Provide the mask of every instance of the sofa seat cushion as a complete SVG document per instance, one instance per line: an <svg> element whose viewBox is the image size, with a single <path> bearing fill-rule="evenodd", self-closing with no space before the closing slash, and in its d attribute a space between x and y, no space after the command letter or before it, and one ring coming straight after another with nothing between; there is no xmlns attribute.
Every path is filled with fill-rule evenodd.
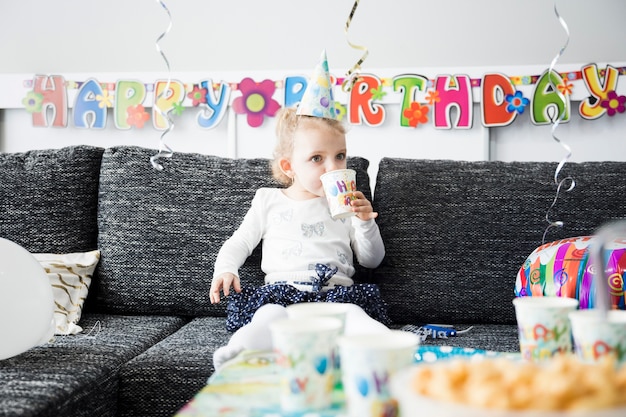
<svg viewBox="0 0 626 417"><path fill-rule="evenodd" d="M377 219L386 248L386 257L376 272L376 280L387 303L392 320L402 323L452 323L516 324L512 302L517 272L526 258L541 242L546 227L545 214L555 198L556 188L554 181L555 163L541 162L484 162L417 160L384 157L380 162L374 197L374 209L380 214ZM602 223L625 217L626 183L623 179L626 168L625 162L566 163L559 177L572 176L577 184L570 193L562 190L549 218L563 221L564 227L551 229L547 235L547 241L592 234Z"/></svg>
<svg viewBox="0 0 626 417"><path fill-rule="evenodd" d="M87 251L97 249L97 224L96 220L98 192L98 181L102 155L105 149L87 146L72 146L53 150L37 150L21 153L0 153L0 237L10 240L24 247L31 252L48 253L63 253Z"/></svg>
<svg viewBox="0 0 626 417"><path fill-rule="evenodd" d="M118 373L122 364L143 352L155 343L179 329L187 322L181 318L156 316L148 317L84 314L80 324L86 330L82 334L57 337L54 342L33 349L14 357L0 361L0 413L3 417L22 416L116 416L118 391Z"/></svg>
<svg viewBox="0 0 626 417"><path fill-rule="evenodd" d="M199 315L225 315L225 303L210 305L209 293L215 257L221 246L240 224L258 187L279 186L271 177L269 159L231 159L207 155L178 153L162 162L163 171L154 170L149 160L157 151L135 147L107 148L102 161L98 217L100 260L97 270L98 278L92 286L100 312L119 313L180 315L195 317ZM240 270L242 285L262 285L263 275L260 269L260 252L258 248ZM350 158L348 165L357 170L357 181L362 184L364 193L370 194L367 172L368 161L361 158Z"/></svg>
<svg viewBox="0 0 626 417"><path fill-rule="evenodd" d="M225 319L221 317L200 317L193 320L179 330L124 365L120 373L119 403L121 416L172 416L203 387L214 370L212 356L215 349L227 343L232 333L225 331Z"/></svg>

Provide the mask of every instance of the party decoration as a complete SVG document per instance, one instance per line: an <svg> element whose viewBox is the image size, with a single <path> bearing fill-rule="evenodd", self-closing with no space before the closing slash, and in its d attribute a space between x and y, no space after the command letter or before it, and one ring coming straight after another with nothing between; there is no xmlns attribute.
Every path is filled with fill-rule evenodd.
<svg viewBox="0 0 626 417"><path fill-rule="evenodd" d="M344 30L346 37L347 42L349 46L355 49L363 51L363 54L360 59L356 62L354 66L348 70L346 74L346 78L342 85L342 89L347 92L352 90L356 81L359 79L358 75L361 69L361 65L367 57L369 53L368 49L366 47L358 45L351 43L348 37L348 32L353 19L354 15L359 4L359 0L355 0L352 8L348 18L346 22Z"/></svg>
<svg viewBox="0 0 626 417"><path fill-rule="evenodd" d="M429 109L427 106L423 106L417 102L410 102L410 108L404 110L403 115L404 118L408 119L408 125L414 127L415 127L419 124L426 124L428 121L428 113Z"/></svg>
<svg viewBox="0 0 626 417"><path fill-rule="evenodd" d="M226 83L213 84L210 79L207 81L202 81L201 86L207 90L205 101L208 110L199 112L197 118L199 126L209 129L213 128L218 125L226 113L229 101L231 89Z"/></svg>
<svg viewBox="0 0 626 417"><path fill-rule="evenodd" d="M147 87L139 81L125 80L121 80L116 83L115 92L116 90L116 97L114 109L114 120L117 128L123 130L127 130L131 128L131 124L129 122L129 115L136 112L128 109L135 108L143 103L146 96Z"/></svg>
<svg viewBox="0 0 626 417"><path fill-rule="evenodd" d="M468 129L472 127L473 113L471 86L469 77L464 75L458 75L453 77L445 76L439 76L436 81L436 89L439 93L439 100L434 107L434 121L435 127L449 129L453 126L451 119L451 111L452 107L458 108L458 115L457 120L454 126L458 129ZM454 80L455 87L451 87L451 80Z"/></svg>
<svg viewBox="0 0 626 417"><path fill-rule="evenodd" d="M346 117L349 123L377 127L385 122L387 104L400 104L399 126L421 128L429 124L436 129L466 129L471 127L473 102L478 104L482 125L486 127L507 126L514 122L521 111L529 114L534 125L548 125L560 114L564 124L572 118L571 100L580 100L577 113L585 120L595 120L603 116L619 117L626 114L626 94L619 84L620 76L626 75L626 66L608 65L601 69L595 64L587 64L580 69L561 72L545 70L542 74L508 75L497 72L486 72L480 79L461 74L441 74L433 76L405 73L389 77L360 73L349 92L334 89L333 95L337 120ZM222 122L227 110L236 100L239 114L245 115L251 127L260 127L281 106L290 107L301 102L310 80L300 75L289 75L279 80L254 81L253 76L237 81L213 81L209 78L194 81L163 79L147 82L129 79L106 81L89 78L85 81L67 80L61 75L37 75L32 79L23 81L24 92L20 99L25 110L31 114L34 126L49 127L66 127L70 108L75 107L70 124L78 128L99 129L106 127L106 115L113 110L115 128L125 130L138 127L128 124L128 109L140 104L147 109L152 108L152 126L159 131L168 127L167 117L181 113L186 108L198 109L197 126L211 130ZM414 115L414 103L419 103L422 115L427 111L428 119L411 123L405 114ZM342 85L346 79L328 75L332 86ZM454 107L457 111L456 121L450 118Z"/></svg>
<svg viewBox="0 0 626 417"><path fill-rule="evenodd" d="M172 27L172 17L170 11L162 0L156 0L164 10L168 17L168 24L166 29L157 39L155 43L157 51L163 59L168 72L168 79L162 91L155 93L154 108L154 112L161 117L160 121L165 122L166 126L160 137L158 153L149 158L153 168L159 171L163 169L162 165L157 162L162 158L171 158L173 154L172 150L166 143L164 138L174 127L173 121L169 115L171 108L167 110L163 107L165 104L162 99L170 97L176 94L174 90L170 89L171 83L171 71L169 61L158 43L168 34ZM144 127L142 122L140 127Z"/></svg>
<svg viewBox="0 0 626 417"><path fill-rule="evenodd" d="M333 92L333 83L331 82L327 58L325 49L323 50L318 63L315 68L309 80L309 82L296 111L298 115L305 115L326 118L336 120L335 102Z"/></svg>
<svg viewBox="0 0 626 417"><path fill-rule="evenodd" d="M544 244L535 249L528 257L518 272L515 287L515 296L554 296L575 298L579 300L581 308L594 308L597 304L597 296L594 284L595 274L594 260L590 249L593 242L593 236L580 236ZM612 308L621 309L626 309L626 288L624 284L624 271L626 271L626 238L615 238L603 249L604 257L603 268L606 273L607 283L610 289L610 304Z"/></svg>
<svg viewBox="0 0 626 417"><path fill-rule="evenodd" d="M31 111L34 126L39 126L48 127L48 122L47 117L48 109L52 110L53 118L52 125L55 127L67 127L67 91L64 87L65 83L62 76L51 76L37 75L34 79L34 87L32 91L38 95L31 95L30 99L35 99L34 102L37 111Z"/></svg>
<svg viewBox="0 0 626 417"><path fill-rule="evenodd" d="M26 97L22 99L22 103L25 107L26 111L30 113L36 113L41 112L42 108L43 100L43 94L33 91L29 91L26 96Z"/></svg>
<svg viewBox="0 0 626 417"><path fill-rule="evenodd" d="M403 98L402 103L402 110L399 125L417 127L417 122L411 122L411 116L413 113L409 112L407 116L407 110L411 110L415 101L415 97L417 92L425 91L428 81L426 77L414 74L406 74L394 77L392 84L393 86L393 90L401 93ZM417 120L424 120L420 114L417 118Z"/></svg>
<svg viewBox="0 0 626 417"><path fill-rule="evenodd" d="M154 93L157 97L157 100L153 109L153 125L156 129L163 130L167 130L170 124L167 115L170 111L174 111L176 109L182 109L181 102L182 104L185 88L184 86L180 81L168 79L169 80L160 80L155 83Z"/></svg>
<svg viewBox="0 0 626 417"><path fill-rule="evenodd" d="M590 93L590 96L582 100L579 106L579 114L584 118L590 120L596 119L603 115L607 111L606 107L602 107L601 101L607 97L609 91L615 91L617 87L618 77L622 72L608 64L604 73L604 85L600 82L598 69L594 63L583 67L581 74Z"/></svg>
<svg viewBox="0 0 626 417"><path fill-rule="evenodd" d="M547 72L542 77L534 94L540 94L549 101L552 95L556 95L557 100L552 103L547 105L542 113L537 111L536 107L532 113L533 121L536 121L538 116L547 117L552 124L552 138L566 150L566 156L560 161L555 170L554 177L554 182L556 185L556 194L552 203L547 210L545 219L548 224L543 234L542 243L545 243L547 234L553 228L562 227L564 222L551 220L550 214L556 205L561 189L569 182L569 187L565 189L566 193L575 188L575 180L571 177L567 177L559 180L559 175L561 170L565 164L572 156L572 152L570 147L556 136L556 130L561 122L569 120L569 99L557 86L563 82L558 73L553 70L558 60L568 46L570 38L570 33L566 21L559 15L555 0L554 7L554 12L565 32L567 36L565 43L553 59ZM553 114L550 114L550 110L553 110Z"/></svg>
<svg viewBox="0 0 626 417"><path fill-rule="evenodd" d="M377 88L372 88L370 91L372 100L375 101L383 100L387 93L383 91L382 84L381 84L376 87Z"/></svg>
<svg viewBox="0 0 626 417"><path fill-rule="evenodd" d="M288 77L285 79L284 86L285 91L284 96L284 107L291 107L299 103L302 99L305 90L308 84L306 77L292 76L294 77Z"/></svg>
<svg viewBox="0 0 626 417"><path fill-rule="evenodd" d="M607 97L603 100L600 101L600 106L606 109L608 116L614 116L618 112L623 114L626 109L625 105L626 101L626 96L618 96L616 92L612 90L608 92Z"/></svg>
<svg viewBox="0 0 626 417"><path fill-rule="evenodd" d="M520 91L515 91L515 94L508 94L504 97L507 103L506 111L510 113L515 112L522 114L525 108L529 103L529 99L525 98Z"/></svg>
<svg viewBox="0 0 626 417"><path fill-rule="evenodd" d="M73 119L76 127L88 128L90 127L100 129L106 127L106 118L107 114L106 107L101 105L102 101L98 101L98 97L104 97L104 92L101 86L94 79L90 79L82 85L79 90L75 101ZM91 117L91 123L89 120Z"/></svg>
<svg viewBox="0 0 626 417"><path fill-rule="evenodd" d="M46 343L53 337L55 326L53 315L54 309L54 302L51 285L43 268L32 254L18 244L0 237L0 332L2 339L0 346L0 360L9 358L20 354L38 345Z"/></svg>
<svg viewBox="0 0 626 417"><path fill-rule="evenodd" d="M109 92L108 90L103 90L101 94L96 95L96 101L98 101L98 106L103 109L112 107L113 105L113 97Z"/></svg>
<svg viewBox="0 0 626 417"><path fill-rule="evenodd" d="M207 101L207 88L202 88L198 85L194 85L193 90L186 95L192 100L192 104L195 108L196 107L202 103L206 103Z"/></svg>
<svg viewBox="0 0 626 417"><path fill-rule="evenodd" d="M140 129L143 128L144 124L149 118L149 114L146 112L144 107L140 104L129 107L127 110L127 117L126 121L129 126L133 126Z"/></svg>
<svg viewBox="0 0 626 417"><path fill-rule="evenodd" d="M379 78L371 75L362 75L355 81L350 94L350 122L358 126L363 121L370 126L379 126L384 122L386 113L382 104L373 102L373 95L372 91L379 91L382 87L382 83Z"/></svg>
<svg viewBox="0 0 626 417"><path fill-rule="evenodd" d="M280 107L279 103L275 101L272 97L275 91L275 84L270 80L265 80L258 83L248 77L241 81L239 86L242 96L234 99L232 106L234 111L239 114L246 114L248 124L253 127L257 127L262 125L265 116L274 116Z"/></svg>
<svg viewBox="0 0 626 417"><path fill-rule="evenodd" d="M483 93L483 99L481 102L481 112L483 125L488 126L506 126L512 123L518 114L510 110L509 105L513 104L505 98L515 96L517 92L509 80L505 75L498 73L491 73L484 76L482 85ZM505 100L500 99L504 96Z"/></svg>
<svg viewBox="0 0 626 417"><path fill-rule="evenodd" d="M539 77L533 96L533 105L531 113L531 118L534 124L539 125L544 125L553 124L553 132L560 122L568 122L570 118L570 101L568 96L562 94L560 89L556 86L563 86L564 80L559 74L553 71L547 71Z"/></svg>

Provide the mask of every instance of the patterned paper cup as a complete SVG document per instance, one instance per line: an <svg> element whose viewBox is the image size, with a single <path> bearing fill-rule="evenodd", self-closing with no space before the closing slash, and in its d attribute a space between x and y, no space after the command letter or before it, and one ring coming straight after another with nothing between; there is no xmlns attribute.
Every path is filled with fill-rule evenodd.
<svg viewBox="0 0 626 417"><path fill-rule="evenodd" d="M270 330L274 349L278 356L278 363L281 367L280 386L280 396L281 408L286 412L303 412L326 409L331 406L334 383L333 360L336 343L342 324L340 320L332 317L318 317L316 318L282 319L270 324Z"/></svg>
<svg viewBox="0 0 626 417"><path fill-rule="evenodd" d="M339 340L339 345L343 385L349 417L380 417L397 415L397 401L391 397L389 383L392 376L398 371L414 364L414 357L420 338L414 333L397 330L390 330L388 334L342 336Z"/></svg>
<svg viewBox="0 0 626 417"><path fill-rule="evenodd" d="M585 361L594 362L607 357L612 357L616 360L616 364L626 364L626 311L622 310L616 310L608 311L605 318L602 312L596 309L588 309L584 310L580 310L569 313L569 317L571 322L575 349L578 356Z"/></svg>
<svg viewBox="0 0 626 417"><path fill-rule="evenodd" d="M517 321L521 355L526 360L541 360L550 358L558 353L572 353L572 335L570 322L568 317L569 313L576 310L578 306L578 300L572 298L544 296L546 297L520 297L513 300Z"/></svg>
<svg viewBox="0 0 626 417"><path fill-rule="evenodd" d="M356 172L351 169L342 169L325 173L320 177L329 206L332 218L335 219L341 219L355 215L356 213L352 212L350 204L353 199L352 194L356 190Z"/></svg>
<svg viewBox="0 0 626 417"><path fill-rule="evenodd" d="M289 318L296 319L315 317L330 317L338 319L341 322L340 335L344 334L346 318L350 306L348 304L332 302L305 302L288 305L286 308L287 314ZM338 346L335 346L335 350L332 357L333 361L334 385L341 385L341 376L339 354Z"/></svg>

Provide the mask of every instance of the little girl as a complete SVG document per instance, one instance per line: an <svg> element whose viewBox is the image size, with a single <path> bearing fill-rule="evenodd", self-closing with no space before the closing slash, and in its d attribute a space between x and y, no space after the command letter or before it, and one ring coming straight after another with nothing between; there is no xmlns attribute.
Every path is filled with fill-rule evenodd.
<svg viewBox="0 0 626 417"><path fill-rule="evenodd" d="M302 109L283 108L277 116L277 143L272 164L273 176L287 187L258 189L240 226L221 248L216 259L210 293L211 303L220 303L220 290L229 298L227 313L227 329L235 332L227 345L220 348L214 353L215 369L244 349L272 349L268 324L287 315L284 306L295 303L321 301L347 303L351 306L346 316L345 332L349 334L387 331L390 322L377 285L354 283L351 277L355 274L353 259L365 268L373 268L379 265L385 255L384 246L375 219L378 215L362 192L354 191L351 206L355 216L339 220L332 220L320 178L326 172L346 168L346 150L345 127L338 121L331 118L300 114ZM262 257L261 268L265 274L265 285L258 288L241 287L237 271L262 240Z"/></svg>

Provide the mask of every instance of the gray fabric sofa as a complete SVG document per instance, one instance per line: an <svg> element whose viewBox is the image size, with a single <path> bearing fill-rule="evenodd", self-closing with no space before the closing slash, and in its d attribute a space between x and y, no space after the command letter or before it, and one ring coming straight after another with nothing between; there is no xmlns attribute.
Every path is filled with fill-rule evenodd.
<svg viewBox="0 0 626 417"><path fill-rule="evenodd" d="M105 149L87 146L73 147L0 155L0 237L14 241L34 253L69 253L100 249L101 257L93 278L80 323L85 331L77 335L56 337L55 341L0 362L0 416L171 416L194 395L214 371L211 358L215 348L225 343L230 335L225 329L225 304L211 305L208 296L213 263L220 245L238 226L257 187L274 185L266 159L231 159L195 154L175 153L171 159L163 160L163 171L154 170L148 160L157 151L128 146ZM513 352L518 349L514 312L511 303L516 273L528 254L541 243L547 210L555 196L554 163L527 163L436 161L384 158L379 166L373 200L386 249L385 261L375 270L358 269L357 280L379 284L396 327L425 323L455 324L459 329L473 325L473 330L450 339L427 339L424 343ZM623 217L626 204L626 162L566 163L563 175L572 175L578 183L573 191L561 194L552 215L565 223L565 227L549 233L548 240L591 234L603 223ZM243 285L261 285L258 248L241 271ZM371 196L367 159L352 157L348 165L357 171L357 182L366 195Z"/></svg>

